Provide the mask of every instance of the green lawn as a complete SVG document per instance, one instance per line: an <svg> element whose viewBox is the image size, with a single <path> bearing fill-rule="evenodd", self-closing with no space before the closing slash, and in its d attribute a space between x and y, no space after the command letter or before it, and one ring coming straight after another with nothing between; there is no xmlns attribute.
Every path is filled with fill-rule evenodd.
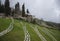
<svg viewBox="0 0 60 41"><path fill-rule="evenodd" d="M25 24L26 23L26 28L28 31L30 35L30 39L31 39L31 41L41 41L41 40L37 34L34 30L34 29L33 30L31 26L36 27L37 26L37 29L38 29L39 33L41 33L43 37L48 41L53 41L52 37L51 37L51 35L54 36L54 37L57 41L60 41L60 30L55 30L55 29L48 29L48 28L42 27L35 24L29 23L21 20L16 20L16 19L14 19L14 27L12 31L6 34L7 34L0 37L0 41L24 41L25 36L24 36L24 30L23 30L23 27L20 22L22 22L24 26ZM7 23L7 24L5 23L6 25L8 25L8 21L5 19ZM0 20L1 22L2 20ZM4 22L2 23L3 24ZM4 19L3 19L4 20ZM0 23L1 24L1 23ZM3 25L4 26L4 25Z"/></svg>
<svg viewBox="0 0 60 41"><path fill-rule="evenodd" d="M53 41L53 39L50 37L50 35L46 35L50 33L57 41L60 41L60 30L50 29L49 28L45 28L45 27L38 27L39 30L41 34L44 36L48 41ZM46 32L48 32L47 34ZM43 31L42 31L43 30ZM46 31L46 32L45 32ZM44 33L45 32L45 33Z"/></svg>
<svg viewBox="0 0 60 41"><path fill-rule="evenodd" d="M39 31L44 37L47 41L53 41L53 40L50 35L46 35L49 34L50 34L58 41L60 41L60 30L52 29L39 26L35 24L29 24L33 26L33 27L37 26ZM46 33L46 32L47 32L48 33Z"/></svg>
<svg viewBox="0 0 60 41"><path fill-rule="evenodd" d="M12 31L5 35L0 37L0 41L23 41L24 39L24 33L22 27L22 26L17 19L16 21L15 19L14 27Z"/></svg>
<svg viewBox="0 0 60 41"><path fill-rule="evenodd" d="M49 29L52 33L53 31L52 35L59 41L60 41L60 30L57 30Z"/></svg>
<svg viewBox="0 0 60 41"><path fill-rule="evenodd" d="M31 28L28 22L27 25L26 25L29 32L30 33L31 41L41 41L41 40L38 36L34 30L34 29Z"/></svg>
<svg viewBox="0 0 60 41"><path fill-rule="evenodd" d="M9 27L10 23L11 23L11 19L7 18L0 18L0 32L4 30Z"/></svg>

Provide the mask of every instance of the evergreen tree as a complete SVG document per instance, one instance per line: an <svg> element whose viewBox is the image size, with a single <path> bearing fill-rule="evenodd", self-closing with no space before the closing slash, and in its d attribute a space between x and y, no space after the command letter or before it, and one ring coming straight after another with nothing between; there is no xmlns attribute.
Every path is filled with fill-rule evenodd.
<svg viewBox="0 0 60 41"><path fill-rule="evenodd" d="M27 8L27 13L29 13L29 10Z"/></svg>
<svg viewBox="0 0 60 41"><path fill-rule="evenodd" d="M5 0L5 14L6 16L10 15L10 9L11 11L10 7L10 3L9 0Z"/></svg>
<svg viewBox="0 0 60 41"><path fill-rule="evenodd" d="M4 13L4 6L5 5L1 4L1 0L0 1L0 13Z"/></svg>
<svg viewBox="0 0 60 41"><path fill-rule="evenodd" d="M17 4L15 6L15 13L18 13L20 10L20 6L18 1Z"/></svg>
<svg viewBox="0 0 60 41"><path fill-rule="evenodd" d="M20 10L20 6L18 1L17 6L19 11Z"/></svg>
<svg viewBox="0 0 60 41"><path fill-rule="evenodd" d="M27 11L27 15L30 13L28 9L27 9L26 13Z"/></svg>
<svg viewBox="0 0 60 41"><path fill-rule="evenodd" d="M23 3L22 8L22 17L25 17L25 5Z"/></svg>
<svg viewBox="0 0 60 41"><path fill-rule="evenodd" d="M3 3L1 6L1 12L4 13L4 8L5 10Z"/></svg>

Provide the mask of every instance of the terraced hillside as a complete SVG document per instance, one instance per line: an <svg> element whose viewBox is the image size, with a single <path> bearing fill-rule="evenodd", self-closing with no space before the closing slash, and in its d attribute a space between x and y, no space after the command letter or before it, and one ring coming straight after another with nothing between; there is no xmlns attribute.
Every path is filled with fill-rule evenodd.
<svg viewBox="0 0 60 41"><path fill-rule="evenodd" d="M0 41L60 41L60 31L59 30L44 28L46 27L42 27L38 25L26 22L22 21L23 20L18 20L14 19L14 21L13 30L6 34L0 37Z"/></svg>
<svg viewBox="0 0 60 41"><path fill-rule="evenodd" d="M0 18L0 32L6 29L6 27L7 29L10 24L11 20L10 18L9 18Z"/></svg>

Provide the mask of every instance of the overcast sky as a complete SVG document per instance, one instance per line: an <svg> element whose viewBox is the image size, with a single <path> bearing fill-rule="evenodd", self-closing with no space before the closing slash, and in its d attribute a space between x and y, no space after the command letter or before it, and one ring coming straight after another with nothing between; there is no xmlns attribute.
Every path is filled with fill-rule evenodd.
<svg viewBox="0 0 60 41"><path fill-rule="evenodd" d="M20 4L20 9L21 7L21 6L24 2L25 4L26 10L28 8L31 14L36 16L36 17L40 19L41 18L43 18L45 20L55 22L60 23L60 0L10 0L10 3L11 7L15 7L14 6L18 1ZM3 1L4 0L2 0L2 1Z"/></svg>

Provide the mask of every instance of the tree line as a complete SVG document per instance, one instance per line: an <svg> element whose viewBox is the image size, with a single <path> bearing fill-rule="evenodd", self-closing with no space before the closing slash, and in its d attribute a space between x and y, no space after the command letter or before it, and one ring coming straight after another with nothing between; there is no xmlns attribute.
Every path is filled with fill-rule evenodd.
<svg viewBox="0 0 60 41"><path fill-rule="evenodd" d="M11 9L9 0L5 0L5 2L6 3L2 4L1 0L0 1L0 13L4 13L6 17L7 16L11 15L11 11L12 7ZM25 17L25 4L23 4L22 7L22 17ZM19 2L14 6L18 5L19 7ZM27 13L29 13L29 10L27 8Z"/></svg>
<svg viewBox="0 0 60 41"><path fill-rule="evenodd" d="M10 9L10 4L9 0L5 0L4 6L1 1L1 0L0 1L0 13L5 13L5 17L6 16L10 15L11 7Z"/></svg>

